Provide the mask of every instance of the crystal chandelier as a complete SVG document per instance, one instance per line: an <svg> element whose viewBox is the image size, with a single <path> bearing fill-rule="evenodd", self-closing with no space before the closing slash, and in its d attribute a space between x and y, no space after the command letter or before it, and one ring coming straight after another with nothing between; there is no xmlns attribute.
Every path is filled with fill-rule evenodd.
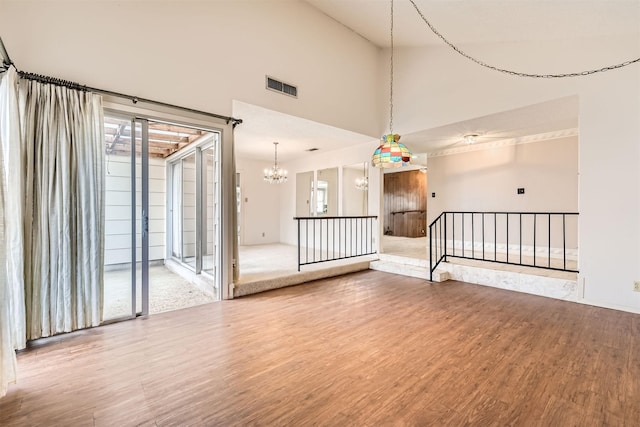
<svg viewBox="0 0 640 427"><path fill-rule="evenodd" d="M277 157L277 148L278 142L274 142L275 150L275 158L273 167L264 169L264 181L265 181L271 184L276 183L276 184L283 183L287 181L287 171L283 169L278 166Z"/></svg>
<svg viewBox="0 0 640 427"><path fill-rule="evenodd" d="M363 165L363 176L359 178L356 179L355 182L356 189L364 191L368 191L368 178L366 172L367 163L365 162Z"/></svg>
<svg viewBox="0 0 640 427"><path fill-rule="evenodd" d="M390 111L389 134L381 136L382 142L375 151L372 157L372 162L374 167L383 168L394 168L410 164L412 160L412 155L408 148L403 144L399 142L400 135L393 133L393 55L394 51L393 34L393 29L394 19L393 8L394 2L391 0L391 5L390 40Z"/></svg>

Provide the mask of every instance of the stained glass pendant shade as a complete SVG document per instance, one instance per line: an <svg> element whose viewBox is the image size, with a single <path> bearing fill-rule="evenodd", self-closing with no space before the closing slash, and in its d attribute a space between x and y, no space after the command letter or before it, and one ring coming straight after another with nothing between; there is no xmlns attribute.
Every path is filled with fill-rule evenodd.
<svg viewBox="0 0 640 427"><path fill-rule="evenodd" d="M394 45L393 41L394 7L394 0L390 0L390 80L389 103L389 133L382 137L382 143L375 151L372 157L372 166L380 168L395 168L410 164L412 160L412 155L408 148L403 144L399 142L401 136L393 133L393 84L394 76L393 71Z"/></svg>
<svg viewBox="0 0 640 427"><path fill-rule="evenodd" d="M382 143L375 151L372 157L373 166L381 168L396 168L411 163L411 153L405 145L399 142L400 135L387 134L382 137Z"/></svg>

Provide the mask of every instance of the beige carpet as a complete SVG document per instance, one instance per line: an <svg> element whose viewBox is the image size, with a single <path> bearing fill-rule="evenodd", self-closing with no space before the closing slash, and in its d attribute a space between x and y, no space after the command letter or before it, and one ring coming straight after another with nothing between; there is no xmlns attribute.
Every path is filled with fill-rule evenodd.
<svg viewBox="0 0 640 427"><path fill-rule="evenodd" d="M206 293L178 275L169 271L164 265L149 267L149 312L152 314L185 308L215 301L214 296ZM104 311L102 319L106 320L131 315L131 273L129 269L105 271ZM141 287L139 284L136 292L138 308L141 308Z"/></svg>

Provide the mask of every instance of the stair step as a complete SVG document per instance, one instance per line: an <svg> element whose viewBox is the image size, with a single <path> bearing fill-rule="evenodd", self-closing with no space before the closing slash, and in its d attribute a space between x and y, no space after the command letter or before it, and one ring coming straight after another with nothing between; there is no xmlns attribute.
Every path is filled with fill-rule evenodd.
<svg viewBox="0 0 640 427"><path fill-rule="evenodd" d="M450 273L447 271L436 269L433 273L433 282L443 282L451 279Z"/></svg>
<svg viewBox="0 0 640 427"><path fill-rule="evenodd" d="M386 260L372 261L369 267L374 270L397 274L401 275L429 280L429 268L423 266ZM433 275L434 282L443 282L450 279L449 272L443 270L437 269Z"/></svg>

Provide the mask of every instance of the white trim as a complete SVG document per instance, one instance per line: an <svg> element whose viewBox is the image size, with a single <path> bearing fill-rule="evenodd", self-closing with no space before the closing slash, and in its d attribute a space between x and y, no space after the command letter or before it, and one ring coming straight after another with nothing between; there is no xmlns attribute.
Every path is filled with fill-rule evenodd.
<svg viewBox="0 0 640 427"><path fill-rule="evenodd" d="M616 304L611 304L596 302L588 300L583 299L579 299L574 302L576 302L585 305L607 309L617 310L636 314L640 314L640 309L627 306L624 306Z"/></svg>
<svg viewBox="0 0 640 427"><path fill-rule="evenodd" d="M486 150L516 145L532 143L556 139L578 136L578 128L570 128L567 129L544 133L525 136L521 137L504 139L483 143L469 144L462 146L427 153L427 158L437 157L456 154L477 151Z"/></svg>

